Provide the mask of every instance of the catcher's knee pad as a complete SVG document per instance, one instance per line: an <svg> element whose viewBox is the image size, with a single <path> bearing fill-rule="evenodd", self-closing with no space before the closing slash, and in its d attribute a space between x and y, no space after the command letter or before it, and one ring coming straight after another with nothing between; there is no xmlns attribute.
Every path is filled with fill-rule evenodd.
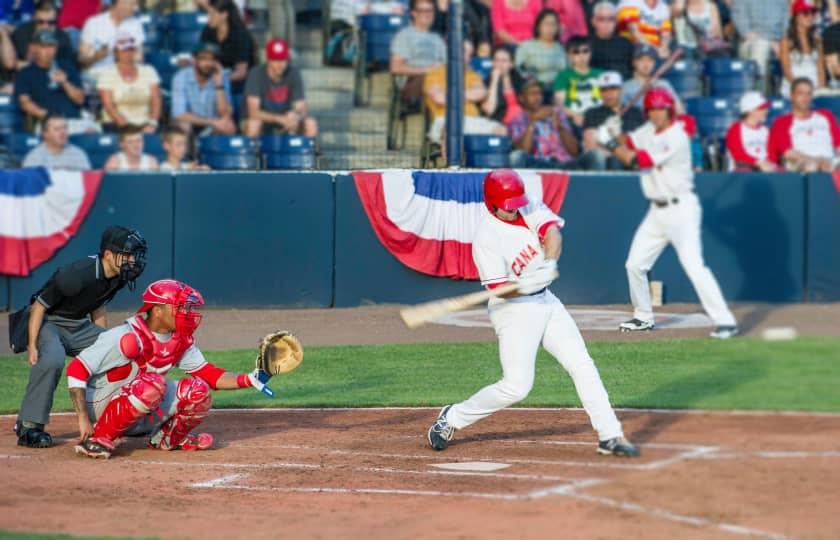
<svg viewBox="0 0 840 540"><path fill-rule="evenodd" d="M141 372L127 385L123 389L129 400L139 411L146 414L158 408L166 392L166 383L164 378L160 374L151 372Z"/></svg>
<svg viewBox="0 0 840 540"><path fill-rule="evenodd" d="M197 378L185 378L178 381L176 389L177 403L177 412L193 416L199 413L203 418L209 410L212 402L211 390L209 386L203 379Z"/></svg>
<svg viewBox="0 0 840 540"><path fill-rule="evenodd" d="M166 383L162 376L156 373L142 372L123 388L121 394L109 402L94 426L94 436L98 441L108 447L108 441L113 448L113 441L124 434L139 420L159 407L166 390Z"/></svg>
<svg viewBox="0 0 840 540"><path fill-rule="evenodd" d="M172 449L180 447L189 440L190 431L199 425L208 414L211 406L212 400L209 386L204 380L196 378L186 378L178 381L176 388L176 412L168 421L164 423L159 432L153 437L151 442L152 446L163 449Z"/></svg>

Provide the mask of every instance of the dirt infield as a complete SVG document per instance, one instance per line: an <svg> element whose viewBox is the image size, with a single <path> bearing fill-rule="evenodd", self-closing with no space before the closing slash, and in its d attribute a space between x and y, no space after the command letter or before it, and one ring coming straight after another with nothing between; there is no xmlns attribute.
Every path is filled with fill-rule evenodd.
<svg viewBox="0 0 840 540"><path fill-rule="evenodd" d="M60 439L58 447L36 451L16 447L8 416L2 419L0 463L4 487L0 499L0 528L106 535L151 535L163 538L461 538L620 538L624 539L765 538L837 538L840 534L840 493L831 487L840 484L840 415L621 411L625 428L642 446L642 458L631 460L596 455L592 430L582 410L506 410L460 433L448 451L436 453L427 447L423 434L437 412L430 409L214 411L205 426L218 437L216 447L206 452L163 452L145 449L143 439L128 439L114 458L100 462L73 455L74 417L55 415L51 428Z"/></svg>

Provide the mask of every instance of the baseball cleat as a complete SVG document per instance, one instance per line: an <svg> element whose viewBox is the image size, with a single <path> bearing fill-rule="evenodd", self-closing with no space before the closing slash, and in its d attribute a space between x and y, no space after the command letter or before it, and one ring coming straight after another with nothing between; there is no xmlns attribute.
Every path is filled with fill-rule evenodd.
<svg viewBox="0 0 840 540"><path fill-rule="evenodd" d="M205 450L211 447L214 441L213 436L209 433L201 433L197 434L188 434L185 439L179 443L171 447L161 440L157 441L153 438L149 443L149 448L153 449L170 451L171 450L194 451Z"/></svg>
<svg viewBox="0 0 840 540"><path fill-rule="evenodd" d="M104 441L88 438L83 441L74 447L76 453L82 455L96 459L108 459L114 449L105 444Z"/></svg>
<svg viewBox="0 0 840 540"><path fill-rule="evenodd" d="M446 448L454 435L455 428L448 423L446 419L446 414L451 407L451 404L442 408L436 421L430 428L428 432L428 442L433 449L440 451Z"/></svg>
<svg viewBox="0 0 840 540"><path fill-rule="evenodd" d="M643 321L636 318L632 319L620 324L619 327L620 331L624 332L641 331L649 331L654 329L655 325L653 322Z"/></svg>
<svg viewBox="0 0 840 540"><path fill-rule="evenodd" d="M710 333L710 337L718 339L728 339L735 336L739 333L738 327L733 325L717 326L715 330Z"/></svg>
<svg viewBox="0 0 840 540"><path fill-rule="evenodd" d="M597 449L597 453L605 455L612 455L626 457L636 457L640 455L639 450L624 437L616 437L611 439L599 442Z"/></svg>

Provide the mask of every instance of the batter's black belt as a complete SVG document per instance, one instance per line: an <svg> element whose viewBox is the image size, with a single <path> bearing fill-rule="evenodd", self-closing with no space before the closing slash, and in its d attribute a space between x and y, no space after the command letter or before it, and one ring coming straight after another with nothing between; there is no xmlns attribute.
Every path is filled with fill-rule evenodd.
<svg viewBox="0 0 840 540"><path fill-rule="evenodd" d="M542 294L546 291L547 287L545 287L533 293L532 293L524 295L522 296L534 296Z"/></svg>
<svg viewBox="0 0 840 540"><path fill-rule="evenodd" d="M655 206L659 208L663 208L671 205L675 205L679 203L679 198L675 197L670 199L651 199L650 202Z"/></svg>

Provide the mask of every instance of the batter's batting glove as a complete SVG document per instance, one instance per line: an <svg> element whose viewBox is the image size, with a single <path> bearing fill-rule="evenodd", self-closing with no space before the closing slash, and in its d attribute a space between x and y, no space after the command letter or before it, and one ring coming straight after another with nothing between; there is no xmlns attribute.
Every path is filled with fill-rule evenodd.
<svg viewBox="0 0 840 540"><path fill-rule="evenodd" d="M272 398L275 397L275 393L266 383L273 377L268 373L260 369L255 369L247 375L253 387L263 393L267 396Z"/></svg>

